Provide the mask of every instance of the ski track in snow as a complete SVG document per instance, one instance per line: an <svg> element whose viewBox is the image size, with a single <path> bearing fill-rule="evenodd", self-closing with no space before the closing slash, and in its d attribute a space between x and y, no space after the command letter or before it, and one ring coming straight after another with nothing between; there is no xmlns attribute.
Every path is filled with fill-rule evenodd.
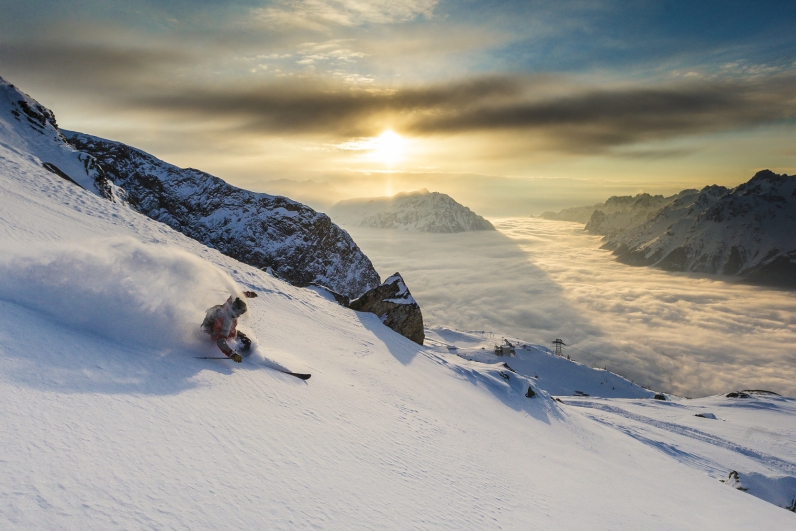
<svg viewBox="0 0 796 531"><path fill-rule="evenodd" d="M572 406L605 412L612 415L602 415L592 412L586 414L589 418L614 428L681 461L687 461L697 468L701 468L713 473L720 472L720 476L726 475L726 467L679 449L676 445L667 443L651 438L649 427L656 428L667 433L686 437L748 457L774 472L796 475L796 464L755 450L700 430L634 413L615 405L592 401L567 399L565 403ZM617 420L616 416L641 424L643 428Z"/></svg>

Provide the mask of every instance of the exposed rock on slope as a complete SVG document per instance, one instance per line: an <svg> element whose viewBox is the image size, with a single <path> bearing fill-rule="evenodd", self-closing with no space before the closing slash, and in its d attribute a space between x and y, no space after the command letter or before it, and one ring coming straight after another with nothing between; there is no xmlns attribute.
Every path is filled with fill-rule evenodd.
<svg viewBox="0 0 796 531"><path fill-rule="evenodd" d="M126 197L124 190L113 184L92 155L77 151L69 144L59 129L53 112L22 92L13 85L0 78L0 138L5 145L18 153L35 157L40 165L49 171L70 182L100 196L115 202L126 203Z"/></svg>
<svg viewBox="0 0 796 531"><path fill-rule="evenodd" d="M179 168L129 146L79 133L66 132L68 139L75 147L96 157L112 180L126 189L130 200L140 212L236 259L262 269L271 267L278 276L294 284L304 286L316 281L350 297L356 297L379 284L379 276L369 260L346 232L333 223L328 216L287 198L252 192L235 187L212 175L190 168Z"/></svg>
<svg viewBox="0 0 796 531"><path fill-rule="evenodd" d="M682 193L678 199L662 209L647 222L616 235L606 243L606 247L612 249L620 261L631 264L654 265L668 270L743 275L749 282L795 288L796 284L796 176L779 175L767 170L758 172L750 181L731 190L718 186L709 186L698 192Z"/></svg>
<svg viewBox="0 0 796 531"><path fill-rule="evenodd" d="M495 230L491 223L454 200L448 195L424 190L398 194L391 197L353 199L339 202L330 210L330 214L339 224L365 227L385 228L437 233L453 233L469 231Z"/></svg>
<svg viewBox="0 0 796 531"><path fill-rule="evenodd" d="M402 335L417 343L422 345L425 337L421 310L409 291L400 274L396 272L393 276L389 277L384 283L351 302L348 306L353 310L373 313L379 316L385 325Z"/></svg>

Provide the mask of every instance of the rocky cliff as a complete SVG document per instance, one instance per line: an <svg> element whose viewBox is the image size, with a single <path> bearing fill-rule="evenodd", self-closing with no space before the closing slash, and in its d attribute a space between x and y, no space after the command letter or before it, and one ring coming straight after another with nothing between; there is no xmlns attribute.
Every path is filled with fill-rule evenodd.
<svg viewBox="0 0 796 531"><path fill-rule="evenodd" d="M124 144L74 132L65 132L68 141L79 150L97 159L111 180L125 189L130 202L140 212L236 259L262 269L271 268L276 275L296 285L306 285L317 282L349 297L356 297L379 284L379 276L366 256L347 233L332 222L328 216L287 198L248 191L230 185L219 178L193 168L179 168Z"/></svg>

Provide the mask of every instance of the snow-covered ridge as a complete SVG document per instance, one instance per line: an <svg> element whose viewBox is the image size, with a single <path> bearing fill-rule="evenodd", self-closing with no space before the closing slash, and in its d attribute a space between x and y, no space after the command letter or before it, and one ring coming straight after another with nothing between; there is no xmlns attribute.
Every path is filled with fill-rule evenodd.
<svg viewBox="0 0 796 531"><path fill-rule="evenodd" d="M355 297L379 284L379 277L370 261L346 232L333 223L328 216L287 198L252 192L229 185L221 179L196 169L176 167L142 151L124 144L74 132L65 132L70 143L98 160L113 181L126 189L130 201L140 212L232 257L261 269L271 268L278 276L300 286L319 283L350 297Z"/></svg>
<svg viewBox="0 0 796 531"><path fill-rule="evenodd" d="M109 200L123 203L127 201L125 192L109 180L102 169L91 155L78 151L68 143L58 127L54 114L48 109L10 83L0 77L0 145L22 156L32 160L49 171L68 181Z"/></svg>
<svg viewBox="0 0 796 531"><path fill-rule="evenodd" d="M753 283L792 288L796 287L796 176L779 175L765 169L759 172L749 181L731 190L718 186L708 186L699 191L685 192L646 222L620 232L606 242L606 248L612 249L620 261L636 265L654 265L671 271L687 271L740 276Z"/></svg>
<svg viewBox="0 0 796 531"><path fill-rule="evenodd" d="M796 289L796 176L779 175L767 170L759 171L750 181L733 189L712 185L699 190L685 190L671 197L641 195L633 197L612 197L606 203L543 214L545 218L580 221L591 211L585 230L606 237L604 247L613 251L619 261L632 265L650 265L673 271L685 271L740 276L751 283Z"/></svg>
<svg viewBox="0 0 796 531"><path fill-rule="evenodd" d="M178 168L143 152L122 144L59 129L53 112L0 78L0 145L71 183L112 201L131 205L139 211L229 255L263 269L270 267L277 275L301 286L315 281L354 298L379 284L379 276L368 259L346 232L331 222L329 217L306 206L286 198L254 193L231 186L220 179L197 170Z"/></svg>
<svg viewBox="0 0 796 531"><path fill-rule="evenodd" d="M663 208L684 195L695 192L695 190L686 190L676 195L667 197L660 195L653 196L646 193L639 194L635 196L615 196L610 198L598 209L593 212L584 229L593 234L599 234L610 238L632 227L637 226L645 222Z"/></svg>
<svg viewBox="0 0 796 531"><path fill-rule="evenodd" d="M423 189L415 192L400 193L392 197L364 198L351 199L339 202L329 212L335 221L343 225L351 225L365 227L397 229L422 232L451 233L486 230L495 230L491 223L454 200L448 195Z"/></svg>

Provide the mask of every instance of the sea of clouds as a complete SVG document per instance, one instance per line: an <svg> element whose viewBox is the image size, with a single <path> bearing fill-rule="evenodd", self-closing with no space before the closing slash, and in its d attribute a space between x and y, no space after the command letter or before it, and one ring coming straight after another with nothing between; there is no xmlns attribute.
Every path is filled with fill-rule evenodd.
<svg viewBox="0 0 796 531"><path fill-rule="evenodd" d="M601 239L583 232L583 225L530 218L490 219L499 231L452 234L429 234L345 226L384 277L399 270L420 305L427 325L443 325L465 330L488 330L518 337L529 342L549 345L557 337L571 346L564 351L574 359L614 371L648 387L685 396L704 396L742 389L766 389L796 397L796 293L742 285L732 279L684 273L670 273L646 267L632 267L615 262L610 252L599 249Z"/></svg>

